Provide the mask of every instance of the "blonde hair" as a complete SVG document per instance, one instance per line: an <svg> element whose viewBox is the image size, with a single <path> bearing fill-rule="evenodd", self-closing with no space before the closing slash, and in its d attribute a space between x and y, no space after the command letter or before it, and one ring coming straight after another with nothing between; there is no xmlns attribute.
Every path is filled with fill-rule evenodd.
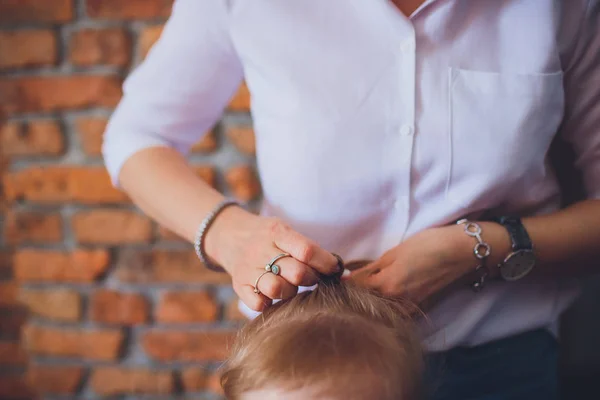
<svg viewBox="0 0 600 400"><path fill-rule="evenodd" d="M228 399L237 400L244 393L265 389L296 390L306 386L319 391L317 395L339 398L391 400L414 399L421 397L421 377L423 370L423 360L420 342L412 323L411 315L418 309L406 301L386 298L365 289L341 282L336 278L325 278L314 291L301 293L291 299L277 303L266 310L263 314L247 324L238 334L231 356L222 369L221 384Z"/></svg>

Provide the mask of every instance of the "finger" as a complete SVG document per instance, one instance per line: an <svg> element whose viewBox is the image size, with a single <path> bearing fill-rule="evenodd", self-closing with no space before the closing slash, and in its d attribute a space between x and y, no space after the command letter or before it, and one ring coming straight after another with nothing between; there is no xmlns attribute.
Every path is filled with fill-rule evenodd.
<svg viewBox="0 0 600 400"><path fill-rule="evenodd" d="M293 285L280 276L271 273L267 273L257 282L257 287L260 293L271 299L286 299L292 297L297 294L298 289L297 286ZM259 273L265 272L263 271Z"/></svg>
<svg viewBox="0 0 600 400"><path fill-rule="evenodd" d="M275 221L272 230L274 244L279 248L287 252L293 257L302 263L315 269L322 274L329 275L339 272L338 261L336 257L319 246L313 241L305 237L282 223Z"/></svg>
<svg viewBox="0 0 600 400"><path fill-rule="evenodd" d="M380 285L381 275L382 269L379 262L375 261L360 268L356 269L348 274L344 275L344 279L353 281L361 286L371 288L376 288Z"/></svg>
<svg viewBox="0 0 600 400"><path fill-rule="evenodd" d="M295 286L312 286L318 283L319 275L317 271L306 265L291 257L279 259L275 264L280 267L280 276L288 282Z"/></svg>
<svg viewBox="0 0 600 400"><path fill-rule="evenodd" d="M246 306L255 311L262 311L266 308L272 304L272 300L264 295L255 293L253 287L249 285L237 284L234 281L233 286L234 290L240 299Z"/></svg>

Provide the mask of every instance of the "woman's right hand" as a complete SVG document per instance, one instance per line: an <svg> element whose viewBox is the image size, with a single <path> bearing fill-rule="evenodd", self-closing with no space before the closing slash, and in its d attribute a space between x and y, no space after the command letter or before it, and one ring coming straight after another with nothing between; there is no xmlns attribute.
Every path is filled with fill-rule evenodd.
<svg viewBox="0 0 600 400"><path fill-rule="evenodd" d="M231 275L233 288L242 301L250 308L256 311L261 311L275 299L284 299L294 296L298 290L298 286L312 286L318 282L319 274L328 275L340 272L337 258L311 240L295 231L279 219L254 215L238 207L228 207L220 213L206 233L205 242L205 250L209 257L222 267ZM282 258L275 263L281 268L279 275L268 273L259 280L258 287L260 293L255 293L254 288L255 281L265 270L265 265L280 253L287 253L291 256Z"/></svg>

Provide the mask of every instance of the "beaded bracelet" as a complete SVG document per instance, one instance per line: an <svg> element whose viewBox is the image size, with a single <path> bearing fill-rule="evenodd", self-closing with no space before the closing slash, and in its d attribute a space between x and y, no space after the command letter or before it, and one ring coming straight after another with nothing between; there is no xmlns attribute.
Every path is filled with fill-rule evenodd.
<svg viewBox="0 0 600 400"><path fill-rule="evenodd" d="M211 262L204 250L204 241L207 232L217 216L226 208L230 206L238 206L243 207L240 203L232 199L226 199L217 205L202 221L197 230L194 242L194 247L196 254L203 264L209 269L216 272L226 272L223 268Z"/></svg>

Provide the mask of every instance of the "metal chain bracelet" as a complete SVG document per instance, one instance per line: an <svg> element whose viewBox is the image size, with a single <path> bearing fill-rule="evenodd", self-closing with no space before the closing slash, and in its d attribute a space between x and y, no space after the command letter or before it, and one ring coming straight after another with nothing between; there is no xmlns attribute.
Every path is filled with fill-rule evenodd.
<svg viewBox="0 0 600 400"><path fill-rule="evenodd" d="M491 246L483 240L481 236L482 232L482 228L478 223L470 221L466 219L461 219L456 223L464 225L464 230L467 235L475 238L477 242L472 250L479 263L475 270L476 277L474 281L471 285L472 289L477 292L482 290L485 284L486 279L489 274L486 264L487 257L491 254Z"/></svg>
<svg viewBox="0 0 600 400"><path fill-rule="evenodd" d="M202 263L209 269L216 272L226 272L223 268L211 262L204 249L204 243L207 232L217 216L226 208L230 206L242 206L238 201L231 199L226 199L217 205L201 222L197 230L194 242L194 247L196 254Z"/></svg>

